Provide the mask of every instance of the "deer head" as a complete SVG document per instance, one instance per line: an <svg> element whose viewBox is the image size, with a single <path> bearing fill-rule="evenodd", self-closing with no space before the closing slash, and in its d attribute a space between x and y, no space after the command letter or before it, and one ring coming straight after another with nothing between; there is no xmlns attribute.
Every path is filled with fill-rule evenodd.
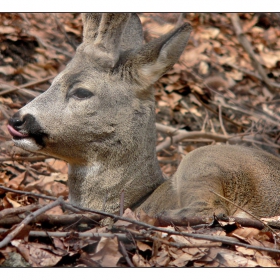
<svg viewBox="0 0 280 280"><path fill-rule="evenodd" d="M95 208L114 212L118 210L119 193L124 189L125 195L125 207L131 207L137 204L144 197L153 191L164 180L157 161L155 150L156 133L155 128L154 96L151 85L160 77L176 62L186 46L191 28L187 23L165 35L146 44L142 44L143 40L141 22L136 14L118 13L98 14L83 14L83 42L77 49L75 56L67 66L54 80L49 89L17 112L9 121L8 128L16 146L20 147L29 151L50 155L64 160L69 163L69 177L70 201L74 204L90 208Z"/></svg>

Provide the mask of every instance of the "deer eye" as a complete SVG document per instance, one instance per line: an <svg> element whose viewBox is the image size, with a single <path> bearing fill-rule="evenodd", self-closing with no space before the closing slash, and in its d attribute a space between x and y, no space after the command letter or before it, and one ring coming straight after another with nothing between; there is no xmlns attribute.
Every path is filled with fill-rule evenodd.
<svg viewBox="0 0 280 280"><path fill-rule="evenodd" d="M94 94L90 91L86 89L82 88L77 88L77 89L73 91L72 96L77 99L87 99L93 96Z"/></svg>

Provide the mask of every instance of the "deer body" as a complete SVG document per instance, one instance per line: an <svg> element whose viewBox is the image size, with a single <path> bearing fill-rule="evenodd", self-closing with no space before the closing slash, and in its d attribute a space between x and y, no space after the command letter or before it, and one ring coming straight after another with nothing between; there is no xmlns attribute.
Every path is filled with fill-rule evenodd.
<svg viewBox="0 0 280 280"><path fill-rule="evenodd" d="M156 135L155 122L155 108L152 84L169 69L173 66L186 46L191 29L190 25L186 24L147 44L142 45L142 29L140 21L136 14L84 14L83 19L84 24L83 43L78 47L75 57L55 79L48 90L25 106L10 119L8 128L17 146L30 151L51 155L69 162L69 186L70 200L74 205L111 212L118 212L121 191L125 194L125 207L142 209L153 216L163 212L170 216L177 215L192 216L204 214L210 216L214 213L244 216L240 211L227 204L208 190L211 189L243 206L258 215L263 216L280 214L279 205L280 159L262 151L236 146L211 146L198 149L186 156L172 179L165 181L157 160L155 148Z"/></svg>

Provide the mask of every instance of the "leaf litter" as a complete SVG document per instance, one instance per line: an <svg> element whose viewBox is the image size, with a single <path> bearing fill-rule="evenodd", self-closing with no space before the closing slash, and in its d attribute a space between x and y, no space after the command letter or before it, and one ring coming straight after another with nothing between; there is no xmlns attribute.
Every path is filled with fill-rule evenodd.
<svg viewBox="0 0 280 280"><path fill-rule="evenodd" d="M280 81L279 36L279 15L268 13L239 13L239 19L248 40L252 44L255 56L262 66L272 86L266 84L236 37L230 14L224 13L183 13L183 20L192 23L193 31L189 43L177 64L155 84L157 122L165 125L192 131L213 131L223 133L219 111L219 105L222 111L222 122L227 133L237 135L246 131L253 139L257 139L259 143L253 143L279 156L279 85ZM87 222L81 220L67 226L59 221L68 212L58 206L45 213L46 217L56 217L58 221L55 226L45 221L31 223L21 235L17 236L7 245L0 249L0 266L12 266L11 259L21 259L17 266L48 267L260 267L280 267L279 253L271 252L249 248L245 245L275 249L279 249L279 238L269 231L243 226L236 222L204 225L199 228L195 226L161 226L156 230L142 227L132 222L116 221L112 220L105 226L98 220L89 218ZM46 205L49 200L32 196L27 193L68 198L67 177L67 164L61 160L34 155L12 146L6 126L8 118L33 98L46 90L53 79L68 63L82 39L82 25L80 13L51 14L47 13L1 13L0 18L0 40L1 44L0 71L0 184L12 191L0 190L0 211L18 209L34 204ZM173 144L157 154L163 171L168 177L174 173L183 155L200 146L210 139L193 139ZM143 25L145 41L149 41L167 32L176 26L179 14L139 13ZM163 232L159 230L169 229L179 233L201 234L223 238L233 238L239 245L229 244L223 240L213 241ZM0 243L15 227L5 226L6 219L24 219L29 213L15 214L11 213L0 219ZM143 213L138 217L128 208L123 215L134 221L141 221L154 227L159 222ZM262 220L269 223L274 222L279 226L279 216ZM162 142L167 136L159 132L158 143ZM14 194L12 190L24 192Z"/></svg>

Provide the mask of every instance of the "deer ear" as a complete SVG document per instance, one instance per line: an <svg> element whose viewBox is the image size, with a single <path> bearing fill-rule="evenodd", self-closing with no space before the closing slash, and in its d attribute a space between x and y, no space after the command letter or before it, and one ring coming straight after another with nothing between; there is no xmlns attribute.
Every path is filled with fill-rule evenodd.
<svg viewBox="0 0 280 280"><path fill-rule="evenodd" d="M190 23L186 23L178 28L166 34L161 37L154 40L145 45L133 56L132 61L133 66L132 66L137 73L138 79L137 77L138 82L145 86L149 86L155 82L175 64L178 60L180 56L185 48L192 30Z"/></svg>

